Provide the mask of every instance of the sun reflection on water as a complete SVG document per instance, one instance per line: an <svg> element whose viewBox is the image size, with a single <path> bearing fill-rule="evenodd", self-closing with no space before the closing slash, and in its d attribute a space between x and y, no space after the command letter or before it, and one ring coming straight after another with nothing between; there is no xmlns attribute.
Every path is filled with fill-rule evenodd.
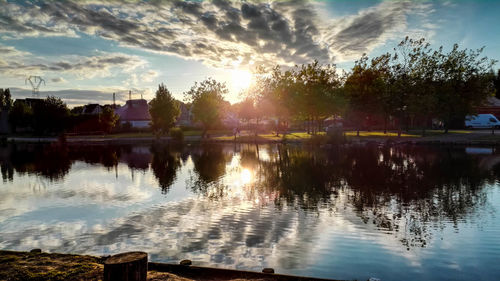
<svg viewBox="0 0 500 281"><path fill-rule="evenodd" d="M252 177L252 173L249 169L245 168L241 170L240 175L240 181L241 185L245 185L249 184L252 180L253 176Z"/></svg>

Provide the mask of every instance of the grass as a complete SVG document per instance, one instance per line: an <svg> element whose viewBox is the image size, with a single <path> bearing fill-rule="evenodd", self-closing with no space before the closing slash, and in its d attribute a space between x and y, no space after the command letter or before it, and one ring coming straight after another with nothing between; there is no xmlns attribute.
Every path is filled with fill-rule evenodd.
<svg viewBox="0 0 500 281"><path fill-rule="evenodd" d="M382 131L360 131L359 137L398 137L398 134L394 132L389 132L385 133ZM402 133L401 132L401 137L421 137L421 135L416 134ZM348 131L344 133L346 134L345 135L349 137L357 137L357 132L355 131Z"/></svg>
<svg viewBox="0 0 500 281"><path fill-rule="evenodd" d="M283 137L282 133L278 137L275 133L259 134L256 136L252 134L248 135L238 136L236 137L236 141L241 142L253 142L255 141L260 142L264 142L268 141L273 142L286 140L289 141L294 141L307 140L313 136L304 132L292 132L287 134ZM214 140L227 141L231 141L235 139L233 135L224 135L226 136L221 136L213 138ZM317 135L323 135L326 133L322 132Z"/></svg>
<svg viewBox="0 0 500 281"><path fill-rule="evenodd" d="M441 130L426 130L425 136L422 135L422 130L411 130L402 132L400 140L410 139L414 141L431 142L437 141L442 142L468 142L472 141L487 142L500 142L500 130L496 130L496 135L491 135L490 130L451 130L446 134ZM242 136L236 137L236 142L246 143L260 142L258 143L290 141L295 142L308 143L325 142L319 138L325 136L325 132L321 132L314 136L305 132L291 132L283 136L281 133L278 137L274 132L262 133L255 136L251 131L244 131ZM397 132L393 131L385 133L381 130L369 131L360 131L359 138L356 131L345 131L347 141L352 140L378 141L386 139L398 139ZM93 140L106 139L152 139L156 137L150 132L134 132L130 133L122 133L103 135L69 136L69 139ZM210 136L209 140L231 142L235 140L232 130L211 130L207 132ZM183 132L186 141L196 141L201 140L202 130L187 130Z"/></svg>
<svg viewBox="0 0 500 281"><path fill-rule="evenodd" d="M102 274L102 265L97 257L68 255L40 253L28 253L4 251L0 251L0 280L18 280L33 281L52 280L56 281L71 280L96 280L100 278Z"/></svg>
<svg viewBox="0 0 500 281"><path fill-rule="evenodd" d="M54 281L77 280L102 280L103 276L103 259L97 257L81 255L58 254L42 253L34 253L7 251L0 250L0 280L21 281ZM148 281L192 281L192 279L184 278L178 276L167 272L158 272L150 271L148 274Z"/></svg>

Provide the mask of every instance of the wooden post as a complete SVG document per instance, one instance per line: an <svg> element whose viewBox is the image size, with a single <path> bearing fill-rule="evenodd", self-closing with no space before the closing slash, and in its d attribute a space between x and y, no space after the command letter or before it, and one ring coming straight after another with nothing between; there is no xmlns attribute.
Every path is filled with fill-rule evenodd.
<svg viewBox="0 0 500 281"><path fill-rule="evenodd" d="M147 277L147 271L148 257L147 253L143 252L128 252L110 256L104 263L104 281L146 281Z"/></svg>

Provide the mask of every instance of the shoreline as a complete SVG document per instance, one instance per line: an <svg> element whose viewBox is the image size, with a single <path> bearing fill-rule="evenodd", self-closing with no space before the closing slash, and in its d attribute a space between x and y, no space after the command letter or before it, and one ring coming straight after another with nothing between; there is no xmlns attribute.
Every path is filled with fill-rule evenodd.
<svg viewBox="0 0 500 281"><path fill-rule="evenodd" d="M23 280L28 281L35 280L39 281L50 280L102 280L103 276L104 267L103 263L107 257L100 257L88 255L83 255L52 253L41 252L39 249L35 249L30 252L22 252L16 251L0 250L0 280ZM256 281L273 280L288 281L292 280L331 281L336 281L333 279L327 279L308 277L240 270L165 263L152 262L148 262L148 276L147 280L154 281L170 280L175 281L208 280L232 280L247 281L251 280Z"/></svg>
<svg viewBox="0 0 500 281"><path fill-rule="evenodd" d="M186 136L183 141L178 141L174 140L170 137L164 137L158 138L149 136L139 137L118 137L112 136L95 136L67 137L65 142L69 144L79 145L102 144L129 144L162 143L171 143L176 144L180 143L191 144L216 143L264 144L296 144L315 145L319 146L332 144L328 142L324 135L320 135L320 140L316 141L312 137L302 138L286 138L276 137L247 135L238 137L235 140L233 136L222 135L213 137L209 139L203 139L199 136ZM416 144L431 145L482 145L491 146L500 145L500 133L492 135L489 130L458 134L454 133L423 137L405 136L399 137L391 135L363 136L347 136L339 144L365 144L369 143L388 144L408 144L412 145ZM31 137L3 136L3 143L56 143L61 141L56 137Z"/></svg>

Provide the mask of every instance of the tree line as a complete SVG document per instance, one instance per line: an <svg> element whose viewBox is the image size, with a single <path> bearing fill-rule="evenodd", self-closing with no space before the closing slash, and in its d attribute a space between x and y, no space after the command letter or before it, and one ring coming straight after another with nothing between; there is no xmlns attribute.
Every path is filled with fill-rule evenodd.
<svg viewBox="0 0 500 281"><path fill-rule="evenodd" d="M327 118L341 117L359 132L368 122L377 123L386 132L389 128L396 129L400 135L402 129L421 128L424 135L426 128L431 126L432 119L439 120L446 133L451 126L463 126L463 120L466 115L475 113L475 108L484 104L488 97L495 95L500 84L500 73L494 74L493 67L496 62L482 55L483 50L461 49L456 43L448 52L442 47L434 49L424 39L414 40L407 37L398 44L392 51L373 58L363 55L349 71L341 71L333 64L320 64L317 60L311 63L284 69L280 65L270 69L258 68L255 83L244 95L244 100L231 106L225 99L228 90L224 83L219 83L211 78L196 84L185 95L186 101L190 102L194 120L201 123L204 133L219 122L225 112L231 111L244 121L254 120L258 129L260 120L267 118L275 119L275 130L279 132L281 127L284 134L291 123L302 123L308 133L314 134L321 131ZM153 102L162 99L161 94L168 91L165 86L161 85L156 97L152 102L152 117L153 128L162 122L161 117L153 111L159 111L166 115L165 111L153 108L158 107L169 108L168 102L163 105ZM175 120L178 113L175 107L168 109L170 121ZM168 131L168 125L162 131ZM172 126L174 122L167 122Z"/></svg>
<svg viewBox="0 0 500 281"><path fill-rule="evenodd" d="M101 113L97 115L83 115L81 111L81 107L75 107L71 111L61 98L50 96L44 99L19 99L12 101L10 94L5 103L9 104L8 109L8 121L12 133L31 132L37 135L55 135L77 129L88 131L100 131L108 133L117 125L118 117L110 106L104 106Z"/></svg>

